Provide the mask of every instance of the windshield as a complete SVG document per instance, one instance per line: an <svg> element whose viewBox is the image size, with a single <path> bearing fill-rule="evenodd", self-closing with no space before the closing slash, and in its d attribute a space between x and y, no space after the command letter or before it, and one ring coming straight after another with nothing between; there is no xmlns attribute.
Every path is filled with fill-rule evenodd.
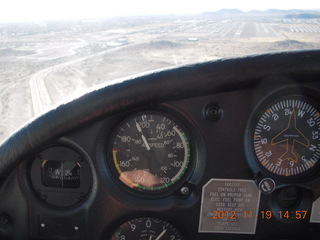
<svg viewBox="0 0 320 240"><path fill-rule="evenodd" d="M223 3L213 5L212 1L194 1L190 3L182 1L162 1L156 4L149 1L118 1L114 6L102 1L93 0L88 3L81 1L41 1L37 0L27 1L13 0L0 10L0 73L1 86L0 90L1 106L0 143L21 125L32 118L80 91L111 80L151 70L202 61L212 60L221 58L277 51L320 48L320 11L315 8L316 1L304 1L288 7L296 10L288 10L287 1L269 1L263 5L255 5L251 2L241 1L223 1Z"/></svg>

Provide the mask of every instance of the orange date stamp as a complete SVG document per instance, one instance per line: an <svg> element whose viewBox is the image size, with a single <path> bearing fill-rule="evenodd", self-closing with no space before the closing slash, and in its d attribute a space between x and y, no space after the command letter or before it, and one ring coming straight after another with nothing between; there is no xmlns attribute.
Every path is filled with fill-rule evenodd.
<svg viewBox="0 0 320 240"><path fill-rule="evenodd" d="M306 219L308 212L307 210L283 211L279 211L275 213L270 210L267 210L261 211L255 214L254 213L253 211L224 211L220 211L214 210L216 211L212 211L212 219L216 220L229 219L233 220L240 219L246 219L259 218L263 220L269 220L275 217L279 219L290 220L297 220Z"/></svg>
<svg viewBox="0 0 320 240"><path fill-rule="evenodd" d="M241 218L245 219L248 218L248 219L253 218L253 211L241 211L243 212L235 211L218 211L214 210L216 211L212 211L212 219L220 220L224 219L228 219L235 220Z"/></svg>

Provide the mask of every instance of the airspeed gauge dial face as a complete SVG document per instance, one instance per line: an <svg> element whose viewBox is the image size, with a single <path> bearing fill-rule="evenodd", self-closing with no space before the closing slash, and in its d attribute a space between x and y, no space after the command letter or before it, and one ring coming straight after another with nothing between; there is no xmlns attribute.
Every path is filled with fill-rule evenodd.
<svg viewBox="0 0 320 240"><path fill-rule="evenodd" d="M111 150L114 173L119 180L130 188L141 191L162 191L178 182L184 175L189 166L190 158L190 146L189 141L184 129L174 120L165 114L150 112L143 112L129 117L120 123L113 136Z"/></svg>
<svg viewBox="0 0 320 240"><path fill-rule="evenodd" d="M300 95L289 95L278 99L269 104L258 117L254 127L253 136L253 147L256 158L262 167L267 171L273 174L283 177L297 176L307 172L312 169L318 163L320 156L320 114L319 110L311 99Z"/></svg>

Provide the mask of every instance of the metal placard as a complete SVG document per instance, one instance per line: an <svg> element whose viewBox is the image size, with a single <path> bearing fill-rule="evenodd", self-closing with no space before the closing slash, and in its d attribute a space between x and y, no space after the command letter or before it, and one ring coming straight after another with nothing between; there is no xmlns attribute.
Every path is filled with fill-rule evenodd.
<svg viewBox="0 0 320 240"><path fill-rule="evenodd" d="M255 234L260 198L260 192L253 180L223 179L211 179L203 186L201 208L199 226L199 232L222 233L254 234Z"/></svg>
<svg viewBox="0 0 320 240"><path fill-rule="evenodd" d="M311 211L310 222L313 223L320 223L320 198L319 198L314 202L313 203L312 209Z"/></svg>

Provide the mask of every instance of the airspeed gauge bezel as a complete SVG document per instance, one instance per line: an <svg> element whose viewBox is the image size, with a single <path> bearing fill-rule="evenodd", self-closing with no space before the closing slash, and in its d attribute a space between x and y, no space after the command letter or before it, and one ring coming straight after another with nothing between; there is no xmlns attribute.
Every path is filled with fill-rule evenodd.
<svg viewBox="0 0 320 240"><path fill-rule="evenodd" d="M189 126L183 119L177 117L177 113L173 113L167 109L162 108L142 109L125 115L115 127L114 130L110 135L107 145L106 158L107 165L110 172L115 183L124 190L136 196L151 198L156 198L166 196L175 193L177 189L187 182L194 167L194 153L195 147ZM121 161L136 158L135 154L140 153L146 155L150 154L155 164L162 162L160 167L163 166L168 167L167 173L168 177L176 179L166 185L160 185L148 188L135 183L132 185L130 179L126 184L120 176L126 168L119 166ZM174 137L165 137L165 133L163 139L154 139L163 132L160 129L156 135L157 125L151 126L150 130L140 128L135 121L139 122L144 115L146 115L148 119L152 114L156 122L160 116L166 126L165 132L175 129L176 138L183 143L183 154L178 151L174 153L171 145L176 141ZM141 146L131 142L132 146L125 144L119 149L114 143L118 141L120 145L120 140L115 140L124 132L131 131L132 137L137 141L142 141ZM182 164L181 168L177 172L170 176L169 172L170 172L169 159L162 159L156 156L157 155L165 157L172 151L176 156L171 159L173 164L175 158L179 158ZM166 152L168 148L172 149L163 156L161 152L157 147L156 144L163 143L165 142L174 141L164 147ZM132 170L136 167L139 172L141 170L138 163L134 168L135 161L130 161L133 163ZM119 155L129 149L132 152L126 153L127 157ZM145 145L149 144L151 149L147 152ZM140 161L148 161L144 160L139 155ZM153 173L153 169L147 169L152 173ZM159 178L163 177L159 171ZM139 148L141 150L135 150L135 148ZM150 167L154 169L151 165Z"/></svg>

